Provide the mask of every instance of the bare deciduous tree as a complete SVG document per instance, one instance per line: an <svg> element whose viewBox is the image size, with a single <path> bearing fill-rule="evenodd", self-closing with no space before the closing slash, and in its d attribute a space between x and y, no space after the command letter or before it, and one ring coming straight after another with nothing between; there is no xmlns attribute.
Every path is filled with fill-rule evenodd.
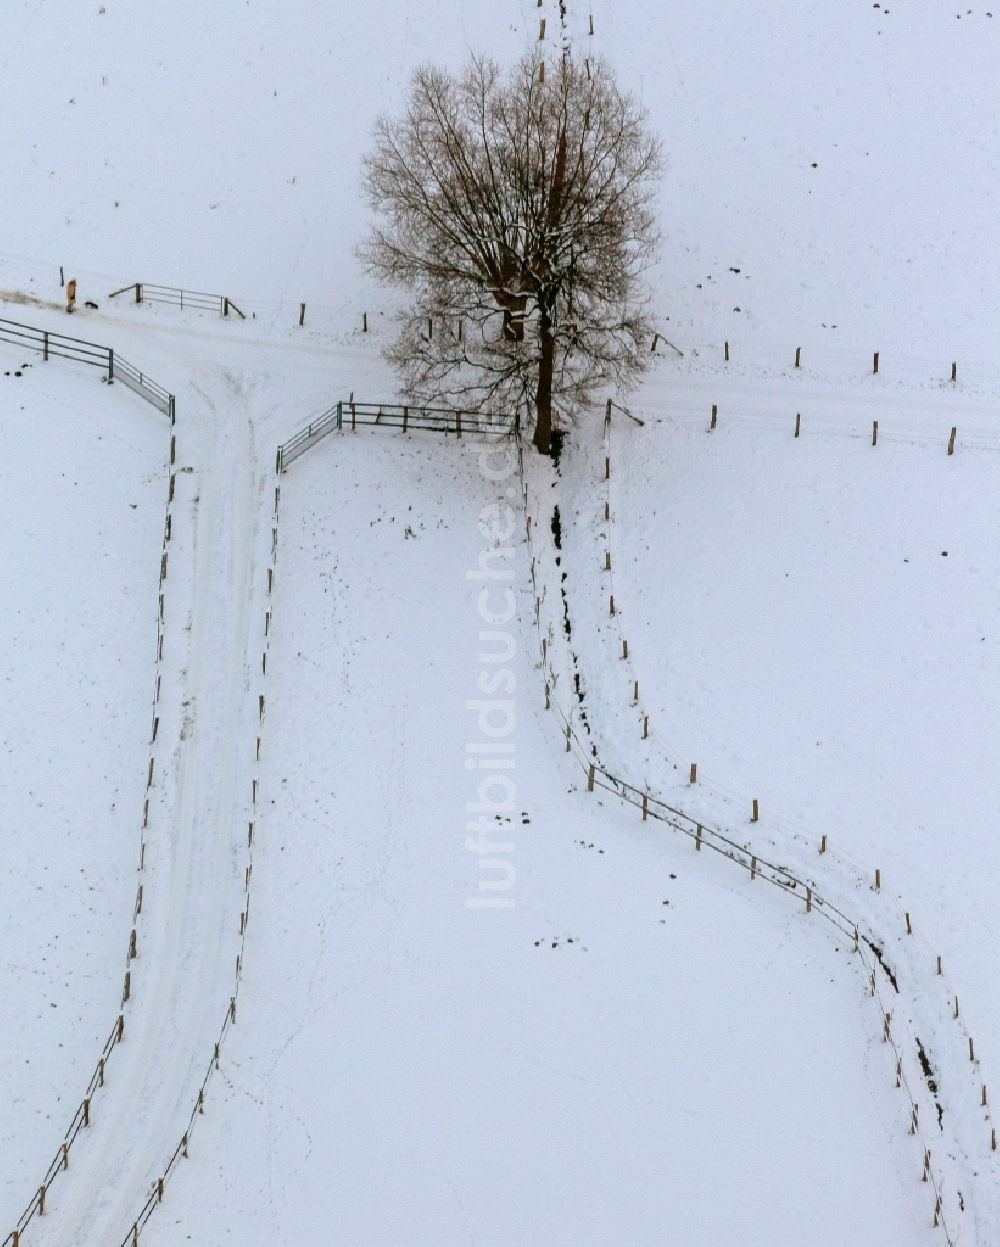
<svg viewBox="0 0 1000 1247"><path fill-rule="evenodd" d="M529 55L506 74L491 60L474 57L460 78L431 67L415 72L405 116L378 120L374 150L365 160L365 183L376 219L361 253L373 273L410 291L413 301L389 354L412 396L445 398L472 410L534 410L536 448L549 453L554 413L569 413L601 385L630 386L647 365L650 328L639 278L653 258L658 240L653 204L661 163L659 142L648 132L646 115L618 87L609 66L599 60L580 65L567 55L555 69Z"/></svg>

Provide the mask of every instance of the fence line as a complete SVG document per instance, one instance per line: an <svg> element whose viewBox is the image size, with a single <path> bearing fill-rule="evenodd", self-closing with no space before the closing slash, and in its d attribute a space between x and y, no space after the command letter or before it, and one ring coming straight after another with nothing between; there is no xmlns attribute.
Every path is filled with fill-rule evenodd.
<svg viewBox="0 0 1000 1247"><path fill-rule="evenodd" d="M605 469L604 473L605 567L612 592L610 601L614 602L614 567L612 535L614 527L614 512L612 506L612 491L615 475L612 471L612 403L609 399L605 412L604 435ZM650 728L650 717L642 702L639 691L640 685L622 625L621 600L612 613L621 648L621 655L629 671L634 692L633 703L643 724L643 738L659 744L668 760L673 752L661 739L655 724ZM984 1111L984 1118L990 1129L990 1151L997 1151L996 1132L989 1109L985 1084L979 1064L975 1061L975 1077L973 1081L977 1088L977 1107ZM946 990L945 1001L954 1021L959 1021L957 992ZM874 891L880 892L880 870L868 870L866 875L857 872L856 882L862 884L874 876ZM974 1043L966 1023L962 1020L960 1029L964 1044L968 1045L969 1060L974 1062ZM785 830L792 840L809 843L801 830L793 826ZM913 929L910 912L900 912L897 917L910 935ZM737 800L736 795L714 783L711 788L727 799ZM947 982L938 956L935 977ZM821 854L828 854L827 838L824 834L818 847ZM696 783L697 765L692 762L690 784ZM757 804L753 801L755 820Z"/></svg>
<svg viewBox="0 0 1000 1247"><path fill-rule="evenodd" d="M405 432L412 430L423 430L455 435L459 439L465 434L509 436L517 426L514 416L461 411L457 409L419 405L357 402L352 399L341 400L320 414L285 443L278 446L276 456L276 470L280 475L297 458L333 431L348 427L355 432L358 426L381 426L398 428Z"/></svg>
<svg viewBox="0 0 1000 1247"><path fill-rule="evenodd" d="M246 320L246 314L227 296L196 291L192 291L145 282L137 282L110 293L107 297L114 298L124 293L133 292L136 305L146 302L167 304L181 309L188 308L201 311L216 311L223 317L228 317L233 312L242 320Z"/></svg>
<svg viewBox="0 0 1000 1247"><path fill-rule="evenodd" d="M54 356L68 359L80 363L104 368L110 372L111 349L95 343L14 321L0 319L0 341L24 347L29 350L40 352L45 361Z"/></svg>
<svg viewBox="0 0 1000 1247"><path fill-rule="evenodd" d="M121 356L111 352L111 370L108 381L118 380L170 418L172 425L175 421L175 396Z"/></svg>
<svg viewBox="0 0 1000 1247"><path fill-rule="evenodd" d="M126 1018L133 995L132 964L138 954L139 933L142 925L139 920L143 910L143 884L138 882L125 964L122 995L119 1012L101 1052L82 1099L74 1113L60 1145L41 1182L0 1247L21 1247L22 1236L35 1217L45 1213L47 1199L56 1180L68 1169L71 1150L81 1131L90 1128L92 1103L98 1091L104 1087L111 1058L124 1039ZM156 743L158 739L161 675L164 652L165 592L172 532L172 507L175 491L176 436L171 432L168 471L168 484L160 562L157 616L157 633L150 752L147 770L139 843L138 875L141 881L144 872L151 798L155 769ZM169 396L172 428L175 420L173 396Z"/></svg>
<svg viewBox="0 0 1000 1247"><path fill-rule="evenodd" d="M145 400L169 417L173 425L175 418L175 396L109 347L17 322L0 319L0 341L22 346L42 354L43 361L55 357L105 369L108 384L119 380Z"/></svg>
<svg viewBox="0 0 1000 1247"><path fill-rule="evenodd" d="M280 474L276 472L269 558L266 573L266 594L261 646L258 690L255 696L258 726L255 747L245 863L244 900L239 919L240 949L236 959L233 992L229 999L221 1027L190 1113L187 1126L166 1163L161 1176L153 1184L152 1189L121 1242L120 1247L136 1247L143 1230L163 1200L167 1185L172 1178L180 1160L188 1158L191 1138L204 1111L207 1091L215 1073L220 1069L221 1056L227 1035L236 1022L238 998L242 981L250 907L251 886L253 877L255 834L259 806L260 766L264 723L266 716L267 677L273 621L273 599L277 559L280 504Z"/></svg>
<svg viewBox="0 0 1000 1247"><path fill-rule="evenodd" d="M552 660L554 630L550 624L548 636L542 626L542 608L547 596L547 586L541 579L542 560L533 537L532 502L525 473L523 446L518 438L518 463L521 475L526 535L540 665L545 681L545 709L553 711L562 728L567 750L586 777L588 791L603 790L641 811L643 819L652 818L693 839L696 849L709 848L746 870L753 881L759 877L779 888L785 895L796 895L806 912L817 914L850 939L864 966L871 995L879 1012L884 1043L892 1049L896 1064L896 1084L905 1094L910 1104L910 1133L920 1140L925 1160L922 1178L929 1183L934 1199L933 1226L941 1228L950 1247L958 1243L947 1227L943 1203L943 1176L931 1166L931 1154L919 1115L919 1104L903 1067L903 1056L892 1029L893 1010L888 1007L880 989L877 968L888 974L875 941L862 934L858 924L808 882L706 824L614 775L601 764L596 745L581 740L573 723L572 709L567 713L555 698L560 676Z"/></svg>

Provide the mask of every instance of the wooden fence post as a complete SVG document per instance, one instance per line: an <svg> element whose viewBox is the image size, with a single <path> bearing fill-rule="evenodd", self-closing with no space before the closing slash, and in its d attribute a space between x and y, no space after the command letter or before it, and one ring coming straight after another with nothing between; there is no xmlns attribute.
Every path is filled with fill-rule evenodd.
<svg viewBox="0 0 1000 1247"><path fill-rule="evenodd" d="M796 369L800 368L801 351L801 347L797 347L795 351L795 361L794 366Z"/></svg>
<svg viewBox="0 0 1000 1247"><path fill-rule="evenodd" d="M299 321L298 319L299 328L304 326L305 312L306 307L305 303L300 303Z"/></svg>
<svg viewBox="0 0 1000 1247"><path fill-rule="evenodd" d="M755 823L759 821L759 806L758 799L754 798L752 802L752 811L751 822Z"/></svg>
<svg viewBox="0 0 1000 1247"><path fill-rule="evenodd" d="M953 361L951 365L951 382L956 384L957 380L957 362Z"/></svg>
<svg viewBox="0 0 1000 1247"><path fill-rule="evenodd" d="M873 374L877 375L879 372L879 352L875 351L873 358Z"/></svg>
<svg viewBox="0 0 1000 1247"><path fill-rule="evenodd" d="M717 404L713 404L711 410L711 418L710 429L714 430L717 425L717 413L718 411Z"/></svg>
<svg viewBox="0 0 1000 1247"><path fill-rule="evenodd" d="M873 420L872 439L872 445L875 446L877 445L878 435L878 420Z"/></svg>
<svg viewBox="0 0 1000 1247"><path fill-rule="evenodd" d="M729 342L725 340L724 347L724 361L729 363L730 355L729 346Z"/></svg>
<svg viewBox="0 0 1000 1247"><path fill-rule="evenodd" d="M363 312L362 327L363 333L367 333L368 329L367 312Z"/></svg>
<svg viewBox="0 0 1000 1247"><path fill-rule="evenodd" d="M693 761L690 765L690 772L689 783L692 785L696 784L697 780L697 763Z"/></svg>
<svg viewBox="0 0 1000 1247"><path fill-rule="evenodd" d="M594 792L595 776L595 764L590 764L588 772L588 792Z"/></svg>
<svg viewBox="0 0 1000 1247"><path fill-rule="evenodd" d="M800 433L800 427L801 415L797 411L795 419L795 426L794 437L799 439Z"/></svg>
<svg viewBox="0 0 1000 1247"><path fill-rule="evenodd" d="M953 426L950 433L947 452L949 456L954 454L955 445L957 434L957 426Z"/></svg>

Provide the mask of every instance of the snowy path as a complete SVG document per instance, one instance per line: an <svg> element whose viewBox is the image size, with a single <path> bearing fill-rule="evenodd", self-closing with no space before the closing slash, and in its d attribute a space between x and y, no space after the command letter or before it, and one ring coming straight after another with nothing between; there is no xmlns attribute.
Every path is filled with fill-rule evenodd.
<svg viewBox="0 0 1000 1247"><path fill-rule="evenodd" d="M183 583L187 600L170 584L172 613L166 627L161 738L169 742L169 761L158 775L146 865L143 940L133 974L133 1004L127 1016L126 1041L95 1114L94 1126L42 1228L34 1236L40 1244L106 1245L120 1240L184 1128L224 1013L238 944L238 849L246 834L241 812L248 803L251 748L247 662L250 607L255 589L255 538L258 509L256 461L251 427L237 399L213 378L178 395L180 466L193 466L193 473L179 472L170 575Z"/></svg>

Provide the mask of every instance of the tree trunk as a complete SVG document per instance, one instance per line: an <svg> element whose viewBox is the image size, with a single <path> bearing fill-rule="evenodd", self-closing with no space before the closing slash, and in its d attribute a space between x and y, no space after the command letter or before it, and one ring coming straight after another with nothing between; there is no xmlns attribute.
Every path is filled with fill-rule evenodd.
<svg viewBox="0 0 1000 1247"><path fill-rule="evenodd" d="M555 343L549 311L543 309L539 319L540 353L537 390L536 395L536 422L533 443L540 454L551 455L552 411L552 386L554 367Z"/></svg>

